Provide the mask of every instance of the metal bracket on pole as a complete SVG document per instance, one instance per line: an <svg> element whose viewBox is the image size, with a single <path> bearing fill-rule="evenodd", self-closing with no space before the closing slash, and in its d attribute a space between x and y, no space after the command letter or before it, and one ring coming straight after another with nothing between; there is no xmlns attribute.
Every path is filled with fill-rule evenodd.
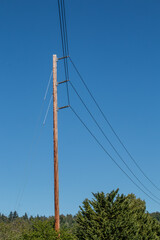
<svg viewBox="0 0 160 240"><path fill-rule="evenodd" d="M66 81L58 82L57 85L65 83L69 81L70 80L64 80Z"/></svg>
<svg viewBox="0 0 160 240"><path fill-rule="evenodd" d="M67 58L69 58L69 56L63 56L65 57L57 58L57 60L61 60Z"/></svg>
<svg viewBox="0 0 160 240"><path fill-rule="evenodd" d="M67 106L64 106L57 109L59 110L70 107L68 104Z"/></svg>

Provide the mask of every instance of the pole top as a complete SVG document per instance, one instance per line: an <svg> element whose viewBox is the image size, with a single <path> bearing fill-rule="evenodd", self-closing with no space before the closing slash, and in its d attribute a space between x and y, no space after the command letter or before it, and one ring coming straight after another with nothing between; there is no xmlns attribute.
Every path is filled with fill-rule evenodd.
<svg viewBox="0 0 160 240"><path fill-rule="evenodd" d="M53 56L53 60L56 60L57 62L57 55L55 53Z"/></svg>

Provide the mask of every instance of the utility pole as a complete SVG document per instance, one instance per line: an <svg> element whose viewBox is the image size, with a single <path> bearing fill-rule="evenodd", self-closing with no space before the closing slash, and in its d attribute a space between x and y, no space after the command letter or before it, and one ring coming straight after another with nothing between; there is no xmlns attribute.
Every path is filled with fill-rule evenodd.
<svg viewBox="0 0 160 240"><path fill-rule="evenodd" d="M55 55L53 55L53 136L54 140L53 145L54 143L54 197L55 215L55 230L58 231L59 231L60 227L59 212L59 185L58 166L58 126L57 113L58 109L57 104L57 56Z"/></svg>

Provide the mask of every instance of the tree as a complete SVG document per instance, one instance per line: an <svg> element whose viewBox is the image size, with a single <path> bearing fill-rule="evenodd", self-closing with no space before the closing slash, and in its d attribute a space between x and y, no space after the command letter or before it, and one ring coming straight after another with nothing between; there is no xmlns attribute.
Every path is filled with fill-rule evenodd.
<svg viewBox="0 0 160 240"><path fill-rule="evenodd" d="M24 232L23 237L22 239L25 240L73 240L76 238L68 231L70 230L65 230L65 229L60 231L60 233L57 233L54 229L54 221L49 219L45 220L41 220L37 218L33 220L32 226L30 230L26 232Z"/></svg>
<svg viewBox="0 0 160 240"><path fill-rule="evenodd" d="M159 221L160 221L160 212L154 212L150 214L151 216Z"/></svg>
<svg viewBox="0 0 160 240"><path fill-rule="evenodd" d="M53 223L48 221L42 221L37 218L33 221L32 227L29 232L25 233L24 232L23 238L27 240L37 240L35 239L39 240L44 239L49 240L56 239L56 235L57 236L53 228Z"/></svg>
<svg viewBox="0 0 160 240"><path fill-rule="evenodd" d="M117 190L105 195L103 192L99 193L93 194L94 198L91 200L86 199L83 203L77 216L76 235L78 239L85 240L93 239L94 240L106 239L115 240L115 239L122 240L129 240L152 239L156 240L160 239L160 224L149 215L146 210L145 202L141 200L136 198L134 194L131 194L127 196L121 195L118 194L118 188Z"/></svg>
<svg viewBox="0 0 160 240"><path fill-rule="evenodd" d="M5 222L5 224L8 220L8 219L4 214L0 214L0 222Z"/></svg>
<svg viewBox="0 0 160 240"><path fill-rule="evenodd" d="M25 214L22 218L25 220L28 220L28 216L26 212Z"/></svg>
<svg viewBox="0 0 160 240"><path fill-rule="evenodd" d="M13 212L11 211L8 217L8 220L11 221L13 220Z"/></svg>
<svg viewBox="0 0 160 240"><path fill-rule="evenodd" d="M75 217L70 214L65 215L67 216L63 215L60 215L60 224L61 228L72 228L74 226L75 222Z"/></svg>
<svg viewBox="0 0 160 240"><path fill-rule="evenodd" d="M13 220L14 220L18 218L18 213L15 211L14 210L13 216Z"/></svg>

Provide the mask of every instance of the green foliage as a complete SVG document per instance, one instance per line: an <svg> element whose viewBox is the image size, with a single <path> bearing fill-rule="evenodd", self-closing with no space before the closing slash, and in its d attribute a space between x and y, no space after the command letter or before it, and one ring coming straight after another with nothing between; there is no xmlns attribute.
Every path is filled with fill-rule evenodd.
<svg viewBox="0 0 160 240"><path fill-rule="evenodd" d="M18 219L18 215L16 211L12 212L11 211L8 217L8 220L10 221L14 221L17 217Z"/></svg>
<svg viewBox="0 0 160 240"><path fill-rule="evenodd" d="M70 230L61 230L58 234L54 229L54 221L50 219L44 220L35 219L33 222L32 226L29 232L23 234L23 239L26 240L73 240L75 239L71 232L68 231Z"/></svg>
<svg viewBox="0 0 160 240"><path fill-rule="evenodd" d="M15 220L10 222L8 219L8 222L4 221L6 222L1 222L0 225L0 240L23 240L22 233L25 231L29 231L29 227L27 223L24 221L20 219L15 219Z"/></svg>
<svg viewBox="0 0 160 240"><path fill-rule="evenodd" d="M91 200L86 199L83 203L77 216L67 215L60 215L60 222L61 228L58 234L54 229L54 217L48 217L42 216L30 217L26 214L20 218L16 212L10 212L8 217L0 213L0 240L79 240L102 240L156 240L160 239L160 224L156 219L160 220L160 213L157 212L150 214L146 212L145 202L136 198L134 194L124 195L118 195L118 189L108 194L100 193L93 194L93 199Z"/></svg>
<svg viewBox="0 0 160 240"><path fill-rule="evenodd" d="M68 229L62 229L60 232L60 238L57 239L60 240L58 239L62 240L76 240L77 238L76 237L72 232L72 230Z"/></svg>
<svg viewBox="0 0 160 240"><path fill-rule="evenodd" d="M105 195L102 191L101 193L93 194L94 198L91 200L86 199L83 203L83 207L80 207L80 210L77 216L76 235L78 239L85 240L94 239L92 240L108 239L112 240L116 239L121 240L131 240L152 239L156 240L160 239L160 224L146 213L146 209L145 202L139 199L136 199L135 195L131 194L127 196L121 195L118 194L118 189L115 191L110 192L112 193Z"/></svg>
<svg viewBox="0 0 160 240"><path fill-rule="evenodd" d="M32 217L28 218L27 214L26 214L20 218L16 212L15 213L11 212L8 217L8 218L3 215L0 214L0 240L63 240L74 240L75 238L73 234L72 233L72 228L70 227L73 223L74 221L72 215L67 215L66 218L63 214L63 222L61 225L62 227L59 234L56 233L54 229L54 218L52 217L47 218L43 216L43 217L38 216L36 217Z"/></svg>
<svg viewBox="0 0 160 240"><path fill-rule="evenodd" d="M4 214L0 214L0 223L3 222L3 223L8 221L8 219Z"/></svg>
<svg viewBox="0 0 160 240"><path fill-rule="evenodd" d="M160 212L154 212L150 214L151 216L159 221L160 221Z"/></svg>
<svg viewBox="0 0 160 240"><path fill-rule="evenodd" d="M72 228L73 227L75 223L76 217L71 215L72 214L67 214L66 216L62 215L60 215L60 224L62 228Z"/></svg>
<svg viewBox="0 0 160 240"><path fill-rule="evenodd" d="M38 219L34 220L31 228L30 231L23 234L23 239L26 240L39 240L43 239L50 240L57 239L57 235L55 231L54 230L53 222L46 220L42 221Z"/></svg>

